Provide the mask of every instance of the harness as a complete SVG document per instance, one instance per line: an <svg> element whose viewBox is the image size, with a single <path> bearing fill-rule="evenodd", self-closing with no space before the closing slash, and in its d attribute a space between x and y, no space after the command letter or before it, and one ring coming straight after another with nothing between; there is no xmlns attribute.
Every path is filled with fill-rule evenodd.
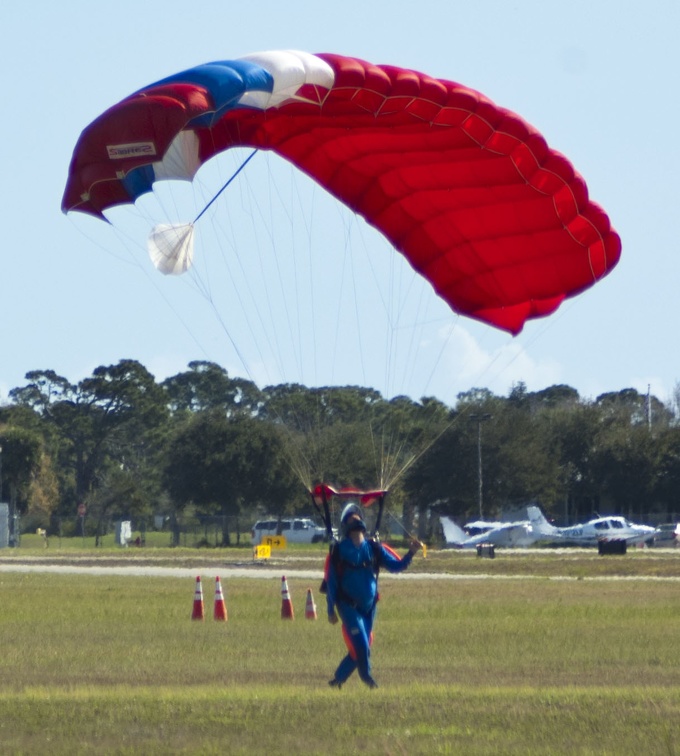
<svg viewBox="0 0 680 756"><path fill-rule="evenodd" d="M355 564L343 559L340 553L339 545L336 541L332 545L326 560L324 575L320 588L320 592L324 594L327 593L327 578L330 565L332 564L338 579L337 598L353 608L357 608L357 602L345 593L342 587L342 576L346 570L353 570L366 569L369 565L377 582L380 570L380 562L381 544L376 540L371 538L366 540L371 546L372 555L371 559L367 559L358 564ZM379 598L379 594L376 594L376 602Z"/></svg>

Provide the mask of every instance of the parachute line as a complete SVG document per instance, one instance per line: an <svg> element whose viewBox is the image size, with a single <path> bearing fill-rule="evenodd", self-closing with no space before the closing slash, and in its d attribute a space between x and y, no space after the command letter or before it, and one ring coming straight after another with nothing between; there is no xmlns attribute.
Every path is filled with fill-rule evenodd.
<svg viewBox="0 0 680 756"><path fill-rule="evenodd" d="M192 223L195 224L233 181L245 167L258 151L257 148L248 156L222 187L213 197L196 217Z"/></svg>

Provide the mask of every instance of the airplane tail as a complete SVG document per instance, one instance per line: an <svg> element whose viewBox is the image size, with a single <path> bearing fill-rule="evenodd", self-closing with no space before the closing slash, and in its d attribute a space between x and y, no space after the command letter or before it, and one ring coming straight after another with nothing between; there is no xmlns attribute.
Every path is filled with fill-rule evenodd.
<svg viewBox="0 0 680 756"><path fill-rule="evenodd" d="M532 528L537 535L544 536L554 536L558 534L558 529L547 521L542 511L538 506L533 505L527 507L527 511Z"/></svg>
<svg viewBox="0 0 680 756"><path fill-rule="evenodd" d="M457 546L467 539L468 537L464 530L451 519L447 517L441 516L440 521L447 546Z"/></svg>

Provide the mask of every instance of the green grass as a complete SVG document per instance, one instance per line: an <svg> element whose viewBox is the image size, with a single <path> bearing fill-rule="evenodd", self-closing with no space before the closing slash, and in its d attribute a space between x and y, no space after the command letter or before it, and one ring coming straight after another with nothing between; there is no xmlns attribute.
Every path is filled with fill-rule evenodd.
<svg viewBox="0 0 680 756"><path fill-rule="evenodd" d="M479 570L533 575L534 579L408 581L383 577L374 653L374 673L381 687L371 692L354 678L340 691L329 689L326 683L344 652L339 630L327 624L317 582L288 577L297 617L292 623L280 620L280 579L235 579L211 557L203 574L207 621L191 622L194 581L186 578L73 576L0 572L0 754L99 753L131 754L220 753L535 754L674 753L680 750L680 674L677 645L680 628L679 584L674 581L551 580L540 577L551 557L507 556L484 560L449 553L441 556L440 571ZM661 559L653 552L603 560L584 555L578 568L587 577L598 569L649 572L643 558ZM227 624L212 621L214 575L221 574L229 616ZM314 589L320 620L304 620L306 588ZM289 552L288 558L317 559L316 551ZM678 556L663 558L665 572L673 572ZM22 554L4 552L1 561L17 561ZM177 552L181 562L206 558Z"/></svg>

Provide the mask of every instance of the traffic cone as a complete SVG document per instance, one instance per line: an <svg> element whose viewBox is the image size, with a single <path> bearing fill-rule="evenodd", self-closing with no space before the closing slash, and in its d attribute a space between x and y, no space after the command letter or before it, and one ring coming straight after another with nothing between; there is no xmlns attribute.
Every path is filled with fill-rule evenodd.
<svg viewBox="0 0 680 756"><path fill-rule="evenodd" d="M284 619L294 619L294 611L288 587L287 581L285 575L282 578L282 584L281 593L282 597L281 618Z"/></svg>
<svg viewBox="0 0 680 756"><path fill-rule="evenodd" d="M214 614L214 620L223 621L227 621L227 611L223 593L219 576L216 577L215 591Z"/></svg>
<svg viewBox="0 0 680 756"><path fill-rule="evenodd" d="M200 576L196 576L196 584L193 603L192 620L204 620L204 612L203 595Z"/></svg>
<svg viewBox="0 0 680 756"><path fill-rule="evenodd" d="M305 618L310 619L317 620L317 612L313 597L311 588L308 588L307 593L305 612Z"/></svg>

